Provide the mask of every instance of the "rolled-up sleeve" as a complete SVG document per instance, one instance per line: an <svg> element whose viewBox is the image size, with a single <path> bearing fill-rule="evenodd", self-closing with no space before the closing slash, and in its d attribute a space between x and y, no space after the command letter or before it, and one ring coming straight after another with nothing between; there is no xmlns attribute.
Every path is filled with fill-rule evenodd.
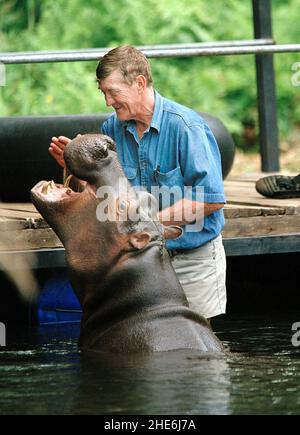
<svg viewBox="0 0 300 435"><path fill-rule="evenodd" d="M203 123L198 125L188 126L184 126L181 136L180 145L180 163L182 174L184 178L184 185L192 187L193 195L193 199L197 199L196 188L199 187L203 189L205 203L225 203L226 201L222 176L221 158L219 149L216 140L207 125Z"/></svg>
<svg viewBox="0 0 300 435"><path fill-rule="evenodd" d="M112 130L111 122L109 122L109 118L108 120L104 121L102 125L100 127L100 133L108 136L112 137L113 133L113 128Z"/></svg>

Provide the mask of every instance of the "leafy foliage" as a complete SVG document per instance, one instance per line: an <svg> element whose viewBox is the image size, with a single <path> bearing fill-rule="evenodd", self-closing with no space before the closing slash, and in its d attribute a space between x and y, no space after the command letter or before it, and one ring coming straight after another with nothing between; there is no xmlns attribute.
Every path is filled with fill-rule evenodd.
<svg viewBox="0 0 300 435"><path fill-rule="evenodd" d="M0 0L0 51L24 51L95 48L100 47L111 47L122 44L143 45L253 39L251 1L239 2L235 0L215 0L211 2L196 0L92 0L84 3L80 0ZM242 144L244 139L245 125L257 123L255 64L253 56L227 56L174 59L151 59L156 88L165 96L200 111L210 112L220 117ZM94 78L96 63L91 62L7 66L7 86L0 89L0 113L7 116L37 114L87 113L108 111L97 89ZM296 124L300 122L300 90L291 85L291 65L300 60L300 54L281 54L276 57L278 104L281 135L286 137ZM273 0L274 34L279 43L297 42L299 37L298 0L288 0L284 2Z"/></svg>

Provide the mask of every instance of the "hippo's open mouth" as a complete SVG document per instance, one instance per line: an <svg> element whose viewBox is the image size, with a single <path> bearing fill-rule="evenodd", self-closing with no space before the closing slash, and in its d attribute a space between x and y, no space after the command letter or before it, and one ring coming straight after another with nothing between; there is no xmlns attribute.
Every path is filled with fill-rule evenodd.
<svg viewBox="0 0 300 435"><path fill-rule="evenodd" d="M36 185L32 192L45 202L57 203L58 202L74 199L80 195L84 190L86 186L86 182L82 182L79 192L75 192L70 186L70 181L72 176L70 176L62 186L62 184L58 184L53 181L42 181Z"/></svg>

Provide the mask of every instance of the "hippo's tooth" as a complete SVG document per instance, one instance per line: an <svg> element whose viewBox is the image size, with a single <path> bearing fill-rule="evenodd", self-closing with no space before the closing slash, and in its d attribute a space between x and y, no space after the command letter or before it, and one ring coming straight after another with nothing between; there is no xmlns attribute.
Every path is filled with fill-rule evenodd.
<svg viewBox="0 0 300 435"><path fill-rule="evenodd" d="M42 189L42 193L46 195L47 193L48 195L49 187L49 182L47 182L43 184Z"/></svg>
<svg viewBox="0 0 300 435"><path fill-rule="evenodd" d="M55 185L54 181L50 181L52 182L47 182L43 184L42 189L42 193L46 195L50 193L55 187Z"/></svg>
<svg viewBox="0 0 300 435"><path fill-rule="evenodd" d="M69 175L66 179L64 183L64 187L68 188L69 187L72 176L73 175Z"/></svg>

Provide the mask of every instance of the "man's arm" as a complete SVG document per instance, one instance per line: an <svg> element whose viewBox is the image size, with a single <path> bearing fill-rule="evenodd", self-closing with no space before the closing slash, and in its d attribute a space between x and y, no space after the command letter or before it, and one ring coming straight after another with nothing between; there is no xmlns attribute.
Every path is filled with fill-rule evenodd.
<svg viewBox="0 0 300 435"><path fill-rule="evenodd" d="M167 226L170 225L177 225L181 226L193 223L197 220L200 220L209 215L223 208L225 204L223 203L203 203L183 198L172 206L160 211L158 217L160 222Z"/></svg>

